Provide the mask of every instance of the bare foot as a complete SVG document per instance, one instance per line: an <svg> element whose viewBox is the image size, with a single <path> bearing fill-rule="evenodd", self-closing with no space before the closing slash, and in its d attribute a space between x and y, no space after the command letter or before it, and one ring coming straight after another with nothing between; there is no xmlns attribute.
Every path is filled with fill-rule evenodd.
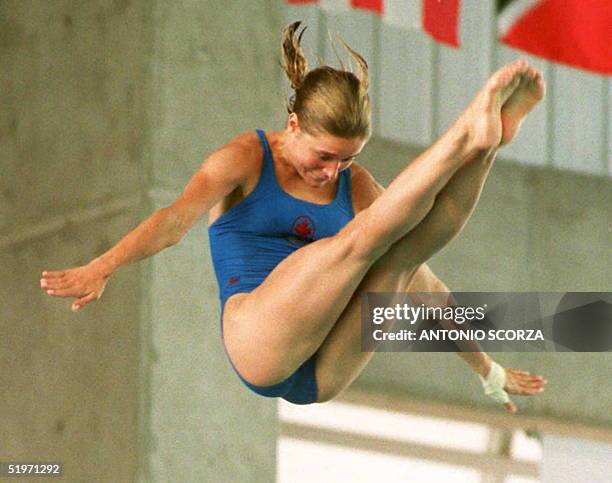
<svg viewBox="0 0 612 483"><path fill-rule="evenodd" d="M515 91L521 84L522 77L527 74L530 68L525 60L519 59L504 66L492 75L459 120L467 127L469 140L472 147L478 150L496 149L502 142L504 131L500 114L504 105L511 99ZM517 108L514 101L511 110L513 119L517 119Z"/></svg>
<svg viewBox="0 0 612 483"><path fill-rule="evenodd" d="M529 67L526 73L522 75L519 84L502 107L501 113L502 131L502 136L500 145L504 145L510 142L516 135L522 122L526 116L545 95L546 89L542 74L535 68Z"/></svg>

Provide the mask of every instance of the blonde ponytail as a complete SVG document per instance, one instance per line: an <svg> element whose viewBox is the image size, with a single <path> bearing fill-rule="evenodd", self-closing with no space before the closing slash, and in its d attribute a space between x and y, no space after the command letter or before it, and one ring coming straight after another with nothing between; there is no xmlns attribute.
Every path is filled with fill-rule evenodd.
<svg viewBox="0 0 612 483"><path fill-rule="evenodd" d="M307 72L308 66L301 43L301 39L306 27L305 25L301 31L297 34L301 21L296 21L283 30L282 41L282 50L283 62L281 65L287 76L293 89L297 90L302 84Z"/></svg>

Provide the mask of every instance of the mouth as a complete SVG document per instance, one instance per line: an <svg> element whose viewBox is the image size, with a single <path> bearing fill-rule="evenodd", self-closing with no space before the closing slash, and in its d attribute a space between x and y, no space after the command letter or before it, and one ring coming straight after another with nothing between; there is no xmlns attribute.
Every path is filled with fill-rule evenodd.
<svg viewBox="0 0 612 483"><path fill-rule="evenodd" d="M312 174L310 174L310 178L316 182L318 184L326 183L330 180L326 178L321 178L317 177Z"/></svg>

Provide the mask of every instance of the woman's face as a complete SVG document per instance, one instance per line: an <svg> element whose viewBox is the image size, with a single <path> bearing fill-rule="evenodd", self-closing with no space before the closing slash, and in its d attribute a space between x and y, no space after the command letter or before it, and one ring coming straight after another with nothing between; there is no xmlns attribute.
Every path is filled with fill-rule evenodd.
<svg viewBox="0 0 612 483"><path fill-rule="evenodd" d="M288 158L298 173L308 185L315 187L321 187L331 182L335 182L340 172L348 168L356 157L361 151L367 142L360 138L345 139L323 133L311 135L297 128L293 133L291 148L291 154Z"/></svg>

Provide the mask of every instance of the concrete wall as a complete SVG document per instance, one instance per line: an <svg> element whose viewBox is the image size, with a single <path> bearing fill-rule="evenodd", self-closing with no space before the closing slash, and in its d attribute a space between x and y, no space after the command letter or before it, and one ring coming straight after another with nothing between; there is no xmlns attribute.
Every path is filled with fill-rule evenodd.
<svg viewBox="0 0 612 483"><path fill-rule="evenodd" d="M137 474L140 337L139 301L142 290L138 267L128 267L108 287L103 300L77 316L70 311L68 301L45 296L37 285L41 272L83 264L107 248L138 221L141 208L138 200L143 188L142 132L145 107L138 93L145 81L143 2L63 2L1 1L0 8L0 80L2 104L0 111L0 264L4 275L0 284L0 382L3 396L0 400L0 461L63 461L68 481L133 481Z"/></svg>
<svg viewBox="0 0 612 483"><path fill-rule="evenodd" d="M0 262L4 275L0 290L0 461L63 461L68 481L272 481L275 473L276 405L272 400L256 397L241 386L226 358L220 341L217 292L208 255L205 223L200 224L181 244L148 261L121 269L110 281L101 301L74 315L67 300L48 297L37 287L41 272L81 265L108 249L154 210L172 201L209 153L240 130L277 125L283 114L277 53L281 21L278 2L232 2L228 7L206 1L159 2L120 0L42 2L0 1L0 81L2 101L0 116Z"/></svg>

